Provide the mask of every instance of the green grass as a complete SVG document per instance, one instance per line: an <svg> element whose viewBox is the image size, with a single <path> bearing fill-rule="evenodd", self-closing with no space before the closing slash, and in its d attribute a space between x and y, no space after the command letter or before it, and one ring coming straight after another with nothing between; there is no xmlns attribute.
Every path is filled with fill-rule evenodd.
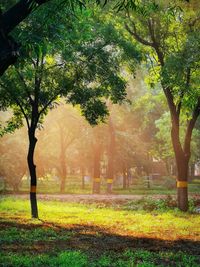
<svg viewBox="0 0 200 267"><path fill-rule="evenodd" d="M106 203L91 204L83 203L73 203L54 201L38 201L40 220L34 220L30 218L30 205L28 200L11 197L0 197L0 266L42 266L97 267L154 266L199 266L200 262L197 254L200 238L200 214L194 213L194 203L190 200L190 212L183 213L174 208L174 201L169 197L165 200L154 200L150 198L144 198L140 200L128 202L124 204Z"/></svg>
<svg viewBox="0 0 200 267"><path fill-rule="evenodd" d="M56 255L47 255L43 254L35 256L31 255L19 255L15 253L6 254L0 254L0 266L23 266L25 267L38 266L73 267L131 267L135 266L142 267L165 266L179 266L198 267L199 265L198 257L192 256L188 256L181 252L177 253L162 253L164 252L156 253L150 252L143 250L138 250L134 252L127 250L119 256L117 255L111 255L105 254L96 259L90 258L87 253L84 253L80 251L67 251L60 253Z"/></svg>

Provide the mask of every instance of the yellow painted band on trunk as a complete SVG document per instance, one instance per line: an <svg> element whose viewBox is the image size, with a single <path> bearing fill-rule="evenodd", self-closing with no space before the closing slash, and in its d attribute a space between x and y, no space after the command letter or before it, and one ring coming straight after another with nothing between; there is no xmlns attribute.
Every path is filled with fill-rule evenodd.
<svg viewBox="0 0 200 267"><path fill-rule="evenodd" d="M32 193L36 193L36 186L31 186L31 188L30 192Z"/></svg>
<svg viewBox="0 0 200 267"><path fill-rule="evenodd" d="M107 183L110 184L114 183L113 182L113 179L107 179Z"/></svg>
<svg viewBox="0 0 200 267"><path fill-rule="evenodd" d="M100 182L100 178L94 178L94 181L98 183Z"/></svg>
<svg viewBox="0 0 200 267"><path fill-rule="evenodd" d="M188 182L184 181L177 181L177 188L187 188L188 184Z"/></svg>

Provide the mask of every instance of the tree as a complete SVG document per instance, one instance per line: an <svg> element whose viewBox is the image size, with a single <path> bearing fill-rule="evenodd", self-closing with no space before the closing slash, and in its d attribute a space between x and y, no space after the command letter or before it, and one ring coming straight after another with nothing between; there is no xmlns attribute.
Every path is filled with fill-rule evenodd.
<svg viewBox="0 0 200 267"><path fill-rule="evenodd" d="M0 161L0 168L1 176L5 178L4 179L6 183L7 184L12 187L14 192L19 192L19 187L23 177L27 172L26 156L27 144L25 128L23 128L17 131L16 131L15 135L7 135L2 137L2 140L0 146L0 152L1 156ZM17 160L16 162L16 158L17 156Z"/></svg>
<svg viewBox="0 0 200 267"><path fill-rule="evenodd" d="M60 181L60 192L63 193L65 192L65 185L67 174L67 169L70 159L75 155L69 155L69 150L71 146L73 146L77 139L82 135L84 130L82 126L82 119L79 113L74 111L73 107L69 106L63 104L63 105L57 107L55 111L50 113L44 125L46 139L45 137L45 142L38 148L37 152L38 156L43 153L44 162L46 159L49 166L51 164L51 169L55 168L57 170ZM44 148L48 146L48 150ZM48 161L51 163L49 165ZM40 165L40 162L37 163Z"/></svg>
<svg viewBox="0 0 200 267"><path fill-rule="evenodd" d="M200 56L199 49L200 40L199 39L199 3L195 2L191 4L183 2L178 5L172 5L161 0L159 4L151 1L146 1L144 5L142 0L138 5L136 10L132 12L128 11L125 26L130 35L140 44L145 47L144 51L148 59L148 63L152 65L151 74L153 77L152 84L159 81L161 85L166 98L171 117L171 138L175 155L177 168L177 181L178 207L185 212L188 208L188 191L187 187L188 173L188 169L191 151L190 150L192 134L195 124L200 113L199 69ZM180 133L180 115L183 114L187 117L187 124L185 130L185 134L183 143L181 142Z"/></svg>
<svg viewBox="0 0 200 267"><path fill-rule="evenodd" d="M31 17L31 21L23 26L23 33L21 37L25 57L20 61L16 67L11 67L2 78L0 85L1 107L5 109L9 107L13 110L13 117L8 123L7 131L23 126L23 119L25 119L28 130L29 143L28 156L28 163L31 180L31 187L30 194L32 217L37 218L38 214L36 195L37 179L36 170L36 166L34 162L34 154L37 141L36 134L36 130L43 122L43 120L48 111L56 106L60 97L64 97L67 103L80 106L82 113L90 123L94 125L103 120L108 113L106 105L105 98L110 97L113 102L121 102L125 97L125 82L120 75L120 66L123 56L123 43L116 43L121 38L110 25L102 25L102 28L94 19L94 14L87 12L80 14L79 21L74 21L66 20L66 15L69 16L69 9L64 9L60 16L55 17L54 23L42 29L43 16L47 13L41 10ZM65 31L66 26L70 28L70 32ZM80 36L79 32L83 30L83 34ZM93 26L94 30L88 32ZM40 28L40 34L37 33Z"/></svg>

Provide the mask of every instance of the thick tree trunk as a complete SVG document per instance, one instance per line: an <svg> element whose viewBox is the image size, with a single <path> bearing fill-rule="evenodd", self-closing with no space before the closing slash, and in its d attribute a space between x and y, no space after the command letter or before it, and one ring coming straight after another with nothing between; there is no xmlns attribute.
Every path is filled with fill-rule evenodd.
<svg viewBox="0 0 200 267"><path fill-rule="evenodd" d="M16 3L16 4L3 14L2 15L0 11L0 77L4 73L9 66L15 63L19 54L18 49L19 51L19 45L15 41L9 34L12 30L32 12L34 8L34 4L41 5L46 2L48 2L48 0L34 0L36 1L30 0L21 0Z"/></svg>
<svg viewBox="0 0 200 267"><path fill-rule="evenodd" d="M35 136L35 131L33 130L29 130L29 141L28 158L27 156L29 171L31 180L30 181L30 196L31 208L31 212L32 218L38 218L38 211L36 193L37 185L36 166L34 163L34 153L36 145L37 140Z"/></svg>
<svg viewBox="0 0 200 267"><path fill-rule="evenodd" d="M177 186L177 194L178 208L183 211L187 211L188 209L188 164L187 160L183 160L183 161L178 163L178 169Z"/></svg>
<svg viewBox="0 0 200 267"><path fill-rule="evenodd" d="M188 209L188 174L189 166L190 152L186 153L182 148L180 144L179 135L179 131L177 131L177 125L172 125L172 135L171 133L173 147L174 149L176 162L177 170L177 200L178 208L183 211L187 211Z"/></svg>
<svg viewBox="0 0 200 267"><path fill-rule="evenodd" d="M17 59L19 53L18 52L19 47L12 37L6 36L3 33L0 27L0 76L3 75L3 74L9 66L15 63Z"/></svg>

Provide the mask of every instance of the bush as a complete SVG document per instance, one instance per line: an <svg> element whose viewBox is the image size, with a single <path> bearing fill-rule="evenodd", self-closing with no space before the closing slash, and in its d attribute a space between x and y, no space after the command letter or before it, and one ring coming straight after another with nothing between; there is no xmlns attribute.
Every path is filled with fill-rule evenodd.
<svg viewBox="0 0 200 267"><path fill-rule="evenodd" d="M156 210L165 211L176 207L177 206L176 201L172 198L173 197L169 195L164 199L157 199L147 198L143 198L139 200L134 201L130 201L124 205L124 209L129 210L140 210L151 211Z"/></svg>

